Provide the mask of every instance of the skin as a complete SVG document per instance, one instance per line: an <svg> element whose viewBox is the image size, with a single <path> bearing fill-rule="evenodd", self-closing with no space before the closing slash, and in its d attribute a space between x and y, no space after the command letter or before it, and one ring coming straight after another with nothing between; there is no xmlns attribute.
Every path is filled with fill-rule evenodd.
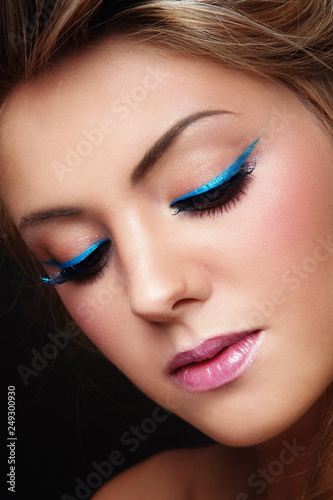
<svg viewBox="0 0 333 500"><path fill-rule="evenodd" d="M81 209L79 214L28 225L20 231L27 244L41 261L55 259L63 262L74 257L100 239L111 238L114 247L106 268L92 284L66 283L56 288L70 313L91 340L149 397L171 410L220 443L238 449L230 462L234 466L244 457L244 466L237 465L237 487L232 486L232 494L254 491L247 484L248 475L278 459L284 440L304 447L309 457L286 466L275 482L267 484L266 498L296 499L305 473L290 480L287 476L304 471L313 459L309 440L321 421L328 386L332 382L333 254L331 238L333 226L333 144L324 130L290 92L262 79L234 71L203 57L193 58L162 52L148 45L108 40L59 65L52 74L17 88L5 110L3 140L5 163L1 173L2 196L17 227L22 217L37 211L69 206ZM238 380L211 392L189 393L174 384L165 368L176 352L192 349L206 339L227 333L262 328L263 342L255 362ZM260 137L250 161L255 165L254 178L238 202L214 216L176 215L169 205L177 197L195 189L222 173L256 138ZM134 168L154 142L178 120L202 110L226 110L231 113L201 118L181 133L144 179L133 186L130 178ZM90 152L69 166L65 160L70 148L76 150L86 131L99 128L106 117L114 126ZM224 481L234 484L236 467L230 467ZM45 265L45 275L57 271ZM159 76L149 77L152 67ZM217 461L215 454L206 467ZM251 446L250 456L243 448Z"/></svg>

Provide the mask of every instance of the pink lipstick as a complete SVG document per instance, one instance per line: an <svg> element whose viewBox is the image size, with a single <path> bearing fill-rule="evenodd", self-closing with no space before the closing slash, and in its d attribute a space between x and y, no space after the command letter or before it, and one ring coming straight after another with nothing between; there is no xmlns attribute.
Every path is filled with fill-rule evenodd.
<svg viewBox="0 0 333 500"><path fill-rule="evenodd" d="M203 392L212 390L227 384L239 378L250 366L254 361L259 351L263 338L263 333L260 329L256 331L235 333L227 335L215 337L207 340L194 349L176 354L167 367L167 371L175 383L185 390L192 392Z"/></svg>

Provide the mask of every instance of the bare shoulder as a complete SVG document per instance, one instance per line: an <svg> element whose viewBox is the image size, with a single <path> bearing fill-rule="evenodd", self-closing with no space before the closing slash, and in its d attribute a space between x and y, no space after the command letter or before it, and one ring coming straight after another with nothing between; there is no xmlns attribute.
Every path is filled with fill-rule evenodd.
<svg viewBox="0 0 333 500"><path fill-rule="evenodd" d="M198 497L191 493L201 491L200 482L202 477L206 477L211 486L216 480L214 476L214 470L216 466L216 460L223 452L215 446L201 448L172 450L160 453L131 468L107 483L93 496L92 500L110 500L116 498L120 500L157 500L185 500ZM207 471L205 475L203 468Z"/></svg>

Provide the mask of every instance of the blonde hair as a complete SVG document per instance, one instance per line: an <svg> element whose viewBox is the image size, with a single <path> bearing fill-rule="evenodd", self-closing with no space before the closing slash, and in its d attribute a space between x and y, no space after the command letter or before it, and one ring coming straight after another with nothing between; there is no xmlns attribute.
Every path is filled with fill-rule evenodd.
<svg viewBox="0 0 333 500"><path fill-rule="evenodd" d="M79 48L104 37L116 35L142 40L190 56L204 55L238 70L245 71L275 81L291 90L330 136L333 131L333 0L155 0L150 1L118 0L110 2L100 0L74 0L70 2L50 0L8 0L1 8L0 104L2 108L17 85L46 71L51 71L54 63ZM333 402L328 404L328 415L317 441L318 458L308 478L304 499L333 500ZM2 231L11 236L5 240L8 250L19 262L27 252L4 207L0 204ZM24 266L34 260L30 255Z"/></svg>

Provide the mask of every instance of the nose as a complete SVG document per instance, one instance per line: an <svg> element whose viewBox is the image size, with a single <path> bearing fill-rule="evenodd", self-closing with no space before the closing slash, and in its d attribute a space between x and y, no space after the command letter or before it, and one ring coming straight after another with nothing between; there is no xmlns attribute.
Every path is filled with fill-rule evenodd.
<svg viewBox="0 0 333 500"><path fill-rule="evenodd" d="M130 309L133 314L150 322L167 322L177 317L190 305L207 300L211 292L210 282L203 266L193 255L189 256L185 249L177 249L175 244L173 244L170 237L163 238L160 231L157 235L152 233L143 238L141 233L138 243L134 237L131 241L130 249L122 259L122 268L126 270L128 300Z"/></svg>

